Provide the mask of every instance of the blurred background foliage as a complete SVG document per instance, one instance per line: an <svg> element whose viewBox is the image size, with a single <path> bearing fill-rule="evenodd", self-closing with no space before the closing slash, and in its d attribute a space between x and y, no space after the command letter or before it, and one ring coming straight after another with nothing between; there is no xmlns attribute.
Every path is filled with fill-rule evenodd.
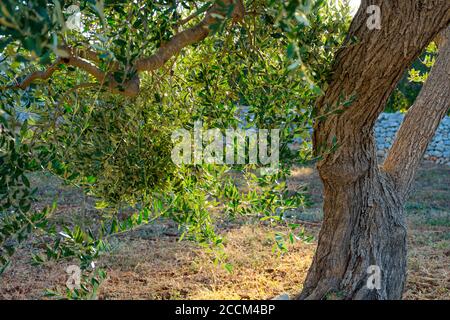
<svg viewBox="0 0 450 320"><path fill-rule="evenodd" d="M437 51L436 43L432 42L425 50L425 52L416 59L410 69L405 73L390 97L386 106L385 112L405 112L412 106L420 91L424 82L426 79L431 68L434 64Z"/></svg>

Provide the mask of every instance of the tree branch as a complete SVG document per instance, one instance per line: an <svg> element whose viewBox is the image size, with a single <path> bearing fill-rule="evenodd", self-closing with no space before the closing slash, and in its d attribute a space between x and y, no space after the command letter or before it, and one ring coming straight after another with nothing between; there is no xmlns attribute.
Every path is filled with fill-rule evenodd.
<svg viewBox="0 0 450 320"><path fill-rule="evenodd" d="M57 58L54 63L51 64L46 70L42 71L37 71L32 73L22 80L21 82L7 88L12 88L25 89L34 81L38 79L45 80L46 80L52 76L55 71L59 69L59 67L62 62L62 58Z"/></svg>
<svg viewBox="0 0 450 320"><path fill-rule="evenodd" d="M205 18L198 24L177 34L168 42L157 50L156 53L149 57L137 60L135 68L138 72L145 71L152 71L157 69L164 65L171 57L177 54L185 47L198 42L206 38L210 32L210 27L220 21L218 17L219 15L223 14L224 8L226 8L230 5L234 5L232 17L235 21L243 18L245 11L242 0L223 0L224 7L217 4L213 5L207 12Z"/></svg>
<svg viewBox="0 0 450 320"><path fill-rule="evenodd" d="M58 57L46 70L33 72L20 82L18 84L6 87L8 89L25 89L33 82L38 79L45 80L49 79L53 74L53 73L59 69L61 64L76 67L85 71L91 75L102 85L106 85L111 92L133 97L139 93L139 78L136 76L129 80L123 83L118 83L111 74L105 73L96 66L88 61L74 56L70 56L68 57Z"/></svg>
<svg viewBox="0 0 450 320"><path fill-rule="evenodd" d="M383 166L384 170L393 177L402 195L406 196L409 191L412 182L416 171L429 143L432 139L440 122L450 108L450 26L440 36L441 41L437 59L413 106L409 109L397 134L394 142L388 154Z"/></svg>
<svg viewBox="0 0 450 320"><path fill-rule="evenodd" d="M186 24L193 19L199 16L200 12L198 10L196 11L187 17L177 22L176 26L178 27L182 26Z"/></svg>
<svg viewBox="0 0 450 320"><path fill-rule="evenodd" d="M62 60L68 65L80 68L90 74L102 85L106 85L111 92L123 94L123 95L132 97L136 96L139 92L139 85L140 81L138 75L129 80L122 83L117 82L114 78L112 74L103 72L103 71L93 64L87 61L77 57L70 57Z"/></svg>
<svg viewBox="0 0 450 320"><path fill-rule="evenodd" d="M243 0L221 0L220 4L216 3L207 11L203 20L197 25L178 33L164 45L159 48L152 56L139 59L132 68L138 73L152 71L162 67L170 58L176 55L185 47L201 41L209 35L211 30L211 26L219 22L225 18L225 13L230 5L233 5L232 17L234 21L242 19L245 13L245 9L243 4ZM45 80L51 77L54 72L59 69L60 64L64 64L76 67L85 71L94 77L101 85L105 84L111 92L118 93L132 97L136 96L140 90L140 81L138 75L123 83L118 83L114 78L111 73L106 73L97 67L94 62L99 64L100 60L97 53L89 49L85 49L66 47L61 48L67 53L67 57L58 57L57 60L44 71L37 71L28 76L18 84L10 87L24 89L30 85L34 80L39 79ZM114 62L113 70L117 69L118 65Z"/></svg>

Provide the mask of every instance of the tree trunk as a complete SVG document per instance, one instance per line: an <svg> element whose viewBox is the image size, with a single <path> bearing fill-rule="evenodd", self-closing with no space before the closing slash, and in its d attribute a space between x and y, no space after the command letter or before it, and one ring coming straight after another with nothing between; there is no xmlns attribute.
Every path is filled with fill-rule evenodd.
<svg viewBox="0 0 450 320"><path fill-rule="evenodd" d="M432 39L450 23L450 2L446 0L437 1L429 0L379 0L373 1L363 0L360 9L355 17L344 45L337 55L333 76L323 97L317 102L318 114L323 116L331 108L340 108L346 111L323 117L315 123L313 140L316 154L322 156L317 166L324 188L324 219L319 238L317 250L299 298L308 299L338 298L345 299L401 299L406 277L406 224L403 209L404 201L416 167L443 114L442 109L448 109L449 101L448 81L444 84L432 79L441 77L445 72L434 71L448 65L448 49L442 51L418 100L419 107L414 106L409 112L414 113L438 96L440 101L426 119L418 119L417 115L407 116L384 168L378 166L373 131L374 122L383 110L389 96L404 72ZM381 9L381 29L369 30L366 25L368 5L378 5ZM369 266L377 266L381 272L381 287L371 290L367 285ZM356 100L348 107L342 107L342 97L354 96ZM332 152L327 152L335 142L338 147ZM422 141L419 149L414 149L417 140ZM423 127L422 133L414 129L419 126ZM435 90L430 95L427 90Z"/></svg>

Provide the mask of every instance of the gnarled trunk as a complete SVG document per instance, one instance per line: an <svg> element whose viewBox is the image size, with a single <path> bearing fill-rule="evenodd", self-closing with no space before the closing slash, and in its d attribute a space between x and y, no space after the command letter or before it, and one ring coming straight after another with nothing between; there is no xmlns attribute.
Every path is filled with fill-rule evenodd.
<svg viewBox="0 0 450 320"><path fill-rule="evenodd" d="M342 95L348 97L355 94L356 99L343 113L335 114L317 122L314 129L314 145L316 152L323 156L317 165L324 187L324 219L318 242L318 248L299 299L321 299L331 297L346 299L401 299L406 277L406 225L403 207L415 170L442 117L448 109L450 102L448 71L450 54L448 46L441 48L438 59L416 103L408 113L384 165L378 166L373 131L374 124L392 91L406 69L439 32L450 24L450 1L416 0L364 1L350 28L349 35L342 50L337 54L333 76L324 96L317 103L319 114L325 114L330 107L339 107ZM366 7L376 4L381 8L381 30L369 30L366 26ZM380 286L377 290L367 286L369 265L381 270ZM434 104L426 119L417 119L421 109L425 109L431 100ZM339 147L333 152L323 152L335 142ZM420 140L420 148L414 145Z"/></svg>
<svg viewBox="0 0 450 320"><path fill-rule="evenodd" d="M359 166L368 168L363 174L344 181L342 176L332 171L342 169L332 166L328 168L320 167L320 175L324 184L324 222L320 233L318 248L302 293L302 297L312 299L332 298L355 299L380 299L401 297L405 280L406 262L406 226L403 210L403 204L396 191L392 180L376 166L375 153L369 151L366 155L371 155L373 160L362 157L356 160ZM372 265L379 267L382 273L380 290L370 290L367 286L368 275L367 270ZM374 148L372 142L367 150Z"/></svg>

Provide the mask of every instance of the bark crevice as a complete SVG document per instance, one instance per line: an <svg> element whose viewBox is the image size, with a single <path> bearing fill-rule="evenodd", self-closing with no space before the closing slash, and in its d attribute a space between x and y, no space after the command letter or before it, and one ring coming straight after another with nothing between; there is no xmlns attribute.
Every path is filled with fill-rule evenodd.
<svg viewBox="0 0 450 320"><path fill-rule="evenodd" d="M376 119L383 110L389 96L404 72L435 36L450 23L450 2L446 0L423 0L424 8L419 11L416 0L391 1L375 0L363 0L361 6L352 23L344 46L337 54L333 75L324 95L317 102L318 115L326 114L327 106L339 105L339 97L355 95L356 99L344 113L328 116L314 125L313 142L316 155L323 155L317 166L324 188L324 218L318 241L318 247L299 299L324 299L328 298L351 299L401 299L406 277L406 224L403 208L404 200L393 174L384 171L377 162L373 130ZM366 26L366 9L368 5L379 5L382 13L382 30L368 30ZM377 265L381 271L381 288L369 289L367 285L367 267ZM339 146L335 152L326 154L322 152L333 145L335 140Z"/></svg>
<svg viewBox="0 0 450 320"><path fill-rule="evenodd" d="M400 193L405 199L409 192L416 171L429 143L432 139L439 124L450 108L450 26L440 34L438 57L414 104L408 111L400 128L396 135L395 140L389 152L383 165L383 169L393 178Z"/></svg>

